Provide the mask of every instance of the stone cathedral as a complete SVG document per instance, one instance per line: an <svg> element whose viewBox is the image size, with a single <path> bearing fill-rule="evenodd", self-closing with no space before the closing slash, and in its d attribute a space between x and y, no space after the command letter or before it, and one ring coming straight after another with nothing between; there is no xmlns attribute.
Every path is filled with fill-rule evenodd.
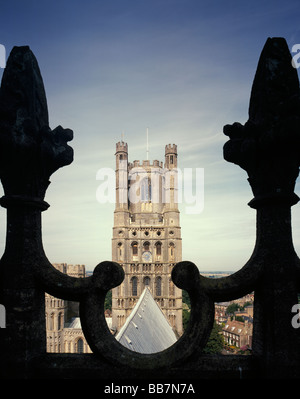
<svg viewBox="0 0 300 399"><path fill-rule="evenodd" d="M165 163L155 160L151 164L149 160L128 162L128 144L121 141L116 144L116 200L112 244L112 260L118 263L124 268L125 278L122 284L114 289L112 293L112 326L119 331L137 302L145 287L149 288L153 297L178 336L182 335L182 292L174 284L171 279L171 272L174 264L182 260L182 247L180 221L180 214L178 208L177 146L169 144L165 148Z"/></svg>

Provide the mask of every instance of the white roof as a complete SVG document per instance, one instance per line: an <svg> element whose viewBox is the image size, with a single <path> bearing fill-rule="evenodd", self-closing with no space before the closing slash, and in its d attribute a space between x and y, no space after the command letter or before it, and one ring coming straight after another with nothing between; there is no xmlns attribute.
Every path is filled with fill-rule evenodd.
<svg viewBox="0 0 300 399"><path fill-rule="evenodd" d="M83 328L81 326L80 318L78 317L73 317L71 322L68 328L75 328L79 329Z"/></svg>
<svg viewBox="0 0 300 399"><path fill-rule="evenodd" d="M71 322L68 328L81 329L82 329L81 324L80 317L73 317ZM111 328L112 322L112 318L105 318L107 322L109 328Z"/></svg>
<svg viewBox="0 0 300 399"><path fill-rule="evenodd" d="M143 292L137 303L119 332L116 336L116 339L124 346L136 352L145 353L154 353L159 352L169 347L177 341L176 335L161 309L152 296L148 287L146 287Z"/></svg>

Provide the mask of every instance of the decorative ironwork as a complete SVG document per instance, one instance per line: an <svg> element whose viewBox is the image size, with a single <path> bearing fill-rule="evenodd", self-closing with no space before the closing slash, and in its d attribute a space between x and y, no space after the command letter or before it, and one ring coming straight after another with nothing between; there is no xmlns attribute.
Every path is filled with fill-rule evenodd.
<svg viewBox="0 0 300 399"><path fill-rule="evenodd" d="M191 300L191 316L187 330L174 345L162 352L146 355L129 351L117 342L108 329L104 314L104 300L108 291L122 282L124 275L122 268L114 262L102 262L96 267L92 276L85 278L74 278L61 273L50 264L43 250L41 230L41 212L49 207L44 199L50 176L59 168L72 163L74 153L67 143L73 136L72 130L60 127L50 130L46 97L42 79L37 62L29 47L16 47L12 50L3 76L0 94L0 175L5 194L0 204L7 209L7 235L5 251L0 263L0 302L6 307L6 330L1 336L3 349L0 365L7 364L5 375L15 370L23 377L37 372L38 364L43 365L54 357L45 353L44 291L61 299L80 301L80 315L83 331L93 354L88 358L93 366L96 355L98 368L109 367L139 371L147 369L157 376L183 376L185 370L193 369L192 375L203 375L206 366L201 363L202 352L212 328L214 316L214 302L232 300L255 290L253 353L249 361L234 356L227 363L227 369L236 368L237 359L243 364L247 361L249 365L255 359L256 369L251 371L262 376L300 376L300 351L299 332L291 324L291 310L297 299L299 288L300 261L294 250L292 239L290 209L299 199L293 191L300 166L300 107L299 84L296 70L292 67L290 54L284 38L267 39L259 61L250 99L249 119L245 125L235 123L224 127L224 133L230 138L224 147L224 159L237 164L247 171L254 198L248 205L257 210L257 239L253 253L246 265L232 275L218 279L209 279L201 276L195 264L185 261L173 266L172 279L178 287L187 291ZM218 357L208 361L209 367L215 367L216 372L211 374L215 377L226 360ZM61 368L61 373L70 368L71 356L66 354Z"/></svg>

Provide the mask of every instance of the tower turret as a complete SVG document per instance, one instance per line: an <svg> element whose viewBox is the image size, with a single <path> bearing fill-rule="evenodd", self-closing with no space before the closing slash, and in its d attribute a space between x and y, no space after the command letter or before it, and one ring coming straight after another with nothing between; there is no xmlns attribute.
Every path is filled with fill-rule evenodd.
<svg viewBox="0 0 300 399"><path fill-rule="evenodd" d="M115 152L116 160L116 201L115 210L128 210L128 144L122 141L116 144L116 154Z"/></svg>
<svg viewBox="0 0 300 399"><path fill-rule="evenodd" d="M117 143L116 144L116 156L119 155L119 160L120 159L124 159L122 157L120 158L121 154L122 155L126 156L126 159L128 159L128 144L122 141Z"/></svg>
<svg viewBox="0 0 300 399"><path fill-rule="evenodd" d="M165 217L169 220L166 222L179 226L178 196L178 181L177 158L177 145L173 144L169 144L165 146L165 213Z"/></svg>
<svg viewBox="0 0 300 399"><path fill-rule="evenodd" d="M177 145L173 144L174 145L169 144L165 146L165 168L171 169L173 168L177 168Z"/></svg>

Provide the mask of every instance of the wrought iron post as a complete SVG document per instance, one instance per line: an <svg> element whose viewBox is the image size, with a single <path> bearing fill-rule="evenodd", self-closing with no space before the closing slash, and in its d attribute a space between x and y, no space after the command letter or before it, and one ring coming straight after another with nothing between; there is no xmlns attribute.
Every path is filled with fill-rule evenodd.
<svg viewBox="0 0 300 399"><path fill-rule="evenodd" d="M293 246L291 223L291 206L296 204L300 198L294 193L295 182L299 172L300 160L300 102L299 83L296 69L292 65L292 59L286 41L281 38L269 38L261 54L252 89L249 110L249 119L244 126L238 123L224 127L224 133L231 138L224 146L224 158L237 164L247 171L254 198L249 204L253 208L257 209L257 238L255 252L259 253L262 272L255 285L253 354L259 359L263 375L276 377L292 376L299 371L300 336L299 331L291 326L292 306L297 303L297 292L299 292L299 261Z"/></svg>

